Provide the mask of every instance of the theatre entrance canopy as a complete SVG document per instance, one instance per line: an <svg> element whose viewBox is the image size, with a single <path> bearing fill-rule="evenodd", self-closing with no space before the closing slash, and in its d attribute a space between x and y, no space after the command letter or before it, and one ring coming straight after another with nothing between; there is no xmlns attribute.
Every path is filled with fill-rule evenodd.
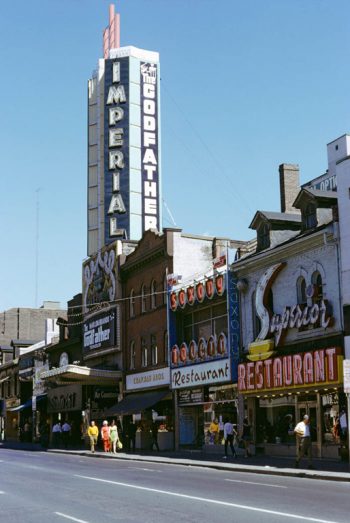
<svg viewBox="0 0 350 523"><path fill-rule="evenodd" d="M71 364L54 369L41 373L41 378L46 381L59 385L70 384L93 385L101 385L112 386L122 379L122 371L117 371L92 368Z"/></svg>

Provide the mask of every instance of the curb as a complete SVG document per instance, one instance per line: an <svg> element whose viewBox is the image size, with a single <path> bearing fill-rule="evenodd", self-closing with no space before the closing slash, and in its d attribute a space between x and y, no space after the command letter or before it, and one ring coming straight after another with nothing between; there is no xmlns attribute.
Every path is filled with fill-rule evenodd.
<svg viewBox="0 0 350 523"><path fill-rule="evenodd" d="M135 461L152 463L169 464L181 466L208 468L225 471L253 473L264 475L269 475L291 477L296 477L319 480L350 482L350 473L301 469L281 468L270 466L246 465L235 463L222 463L215 461L194 460L183 458L176 458L159 456L146 456L135 454L132 455L120 453L113 455L101 452L92 453L88 451L72 451L60 449L47 449L49 453L78 455L85 457L104 459L111 459L129 461Z"/></svg>

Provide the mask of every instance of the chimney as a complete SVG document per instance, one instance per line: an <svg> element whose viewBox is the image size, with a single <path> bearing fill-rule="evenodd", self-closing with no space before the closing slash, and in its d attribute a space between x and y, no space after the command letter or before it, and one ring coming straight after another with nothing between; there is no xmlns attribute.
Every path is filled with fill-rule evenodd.
<svg viewBox="0 0 350 523"><path fill-rule="evenodd" d="M293 207L293 203L295 200L300 190L299 177L299 165L295 164L281 164L279 167L280 189L281 208L281 212L284 213L300 214L300 210Z"/></svg>

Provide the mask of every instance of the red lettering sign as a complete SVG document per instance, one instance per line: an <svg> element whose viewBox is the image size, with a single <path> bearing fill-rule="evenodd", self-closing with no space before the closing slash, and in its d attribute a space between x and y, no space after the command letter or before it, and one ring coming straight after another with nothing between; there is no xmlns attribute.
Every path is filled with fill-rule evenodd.
<svg viewBox="0 0 350 523"><path fill-rule="evenodd" d="M340 348L332 347L314 351L290 355L252 362L239 364L238 369L238 390L248 392L265 390L284 389L300 387L307 387L325 384L339 383L338 366L338 356L341 356L342 352Z"/></svg>

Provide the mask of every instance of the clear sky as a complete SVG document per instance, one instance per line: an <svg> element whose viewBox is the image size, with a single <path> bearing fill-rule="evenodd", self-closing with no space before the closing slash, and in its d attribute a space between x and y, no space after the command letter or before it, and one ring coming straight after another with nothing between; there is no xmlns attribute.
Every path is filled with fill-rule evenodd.
<svg viewBox="0 0 350 523"><path fill-rule="evenodd" d="M299 162L302 183L323 173L327 166L326 143L350 131L349 79L350 2L346 0L130 0L120 0L115 5L121 15L121 43L160 52L161 66L161 89L163 197L177 225L188 233L249 239L255 234L248 228L256 209L279 211L278 164ZM102 30L107 25L109 0L16 0L1 3L0 26L1 79L0 88L1 197L0 214L2 235L0 265L0 311L13 307L40 306L44 300L57 300L63 308L71 297L81 291L81 264L86 255L87 81L102 54ZM163 209L163 226L172 226L170 215Z"/></svg>

